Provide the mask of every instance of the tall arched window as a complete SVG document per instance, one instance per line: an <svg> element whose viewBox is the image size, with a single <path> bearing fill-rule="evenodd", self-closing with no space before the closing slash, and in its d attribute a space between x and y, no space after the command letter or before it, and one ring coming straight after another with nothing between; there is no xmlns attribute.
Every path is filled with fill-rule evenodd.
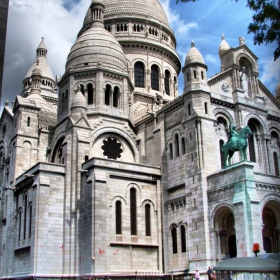
<svg viewBox="0 0 280 280"><path fill-rule="evenodd" d="M185 154L186 150L185 152L185 139L183 136L181 139L181 147L182 155Z"/></svg>
<svg viewBox="0 0 280 280"><path fill-rule="evenodd" d="M29 238L31 238L32 232L31 234L32 228L32 205L30 202L29 207Z"/></svg>
<svg viewBox="0 0 280 280"><path fill-rule="evenodd" d="M222 150L222 145L223 147L224 141L222 140L219 141L220 156L221 167L224 168L224 154Z"/></svg>
<svg viewBox="0 0 280 280"><path fill-rule="evenodd" d="M136 195L136 190L135 188L131 188L130 191L130 217L131 231L131 235L137 235L137 211L136 204L137 206Z"/></svg>
<svg viewBox="0 0 280 280"><path fill-rule="evenodd" d="M205 102L204 105L205 110L205 114L208 114L208 109L207 102Z"/></svg>
<svg viewBox="0 0 280 280"><path fill-rule="evenodd" d="M171 161L173 158L173 147L171 142L169 145L169 155Z"/></svg>
<svg viewBox="0 0 280 280"><path fill-rule="evenodd" d="M256 131L256 130L254 126L251 125L249 126L251 130L253 133L253 135L248 138L249 155L249 158L251 162L256 162L255 143L254 145L254 135Z"/></svg>
<svg viewBox="0 0 280 280"><path fill-rule="evenodd" d="M88 105L94 104L93 103L93 86L91 83L87 85L88 97Z"/></svg>
<svg viewBox="0 0 280 280"><path fill-rule="evenodd" d="M80 85L80 90L84 96L84 85L80 84L79 87Z"/></svg>
<svg viewBox="0 0 280 280"><path fill-rule="evenodd" d="M113 98L113 107L114 107L118 108L119 100L119 89L118 87L114 87Z"/></svg>
<svg viewBox="0 0 280 280"><path fill-rule="evenodd" d="M116 201L116 234L122 234L122 205L121 201Z"/></svg>
<svg viewBox="0 0 280 280"><path fill-rule="evenodd" d="M148 204L146 204L145 207L145 230L146 236L151 236L151 206Z"/></svg>
<svg viewBox="0 0 280 280"><path fill-rule="evenodd" d="M170 73L167 69L165 72L165 76L164 80L165 90L166 94L170 96Z"/></svg>
<svg viewBox="0 0 280 280"><path fill-rule="evenodd" d="M145 78L144 71L144 64L141 62L136 62L134 66L134 75L135 87L143 87L141 88L145 87L145 82L144 84L145 79L144 76Z"/></svg>
<svg viewBox="0 0 280 280"><path fill-rule="evenodd" d="M30 117L27 117L27 125L29 128L30 124L30 119L31 121Z"/></svg>
<svg viewBox="0 0 280 280"><path fill-rule="evenodd" d="M151 86L153 90L159 90L159 69L157 65L152 65L151 70Z"/></svg>
<svg viewBox="0 0 280 280"><path fill-rule="evenodd" d="M179 157L179 138L178 134L175 134L175 143L176 157Z"/></svg>
<svg viewBox="0 0 280 280"><path fill-rule="evenodd" d="M176 227L173 227L171 230L172 240L172 244L173 254L177 254L177 231Z"/></svg>
<svg viewBox="0 0 280 280"><path fill-rule="evenodd" d="M27 225L27 194L25 194L24 197L24 227L23 231L24 230L23 237L24 241L26 239L26 235L27 227L26 229Z"/></svg>
<svg viewBox="0 0 280 280"><path fill-rule="evenodd" d="M188 116L192 115L191 114L191 106L192 105L188 104Z"/></svg>
<svg viewBox="0 0 280 280"><path fill-rule="evenodd" d="M276 177L277 176L279 176L279 169L278 160L278 156L276 152L274 152L273 154L274 168Z"/></svg>
<svg viewBox="0 0 280 280"><path fill-rule="evenodd" d="M181 247L182 253L185 252L186 252L186 233L185 226L181 225L180 227L181 235Z"/></svg>
<svg viewBox="0 0 280 280"><path fill-rule="evenodd" d="M18 228L19 226L18 231L18 241L22 240L21 239L21 231L22 217L22 211L20 208L18 215Z"/></svg>
<svg viewBox="0 0 280 280"><path fill-rule="evenodd" d="M110 105L110 100L111 90L111 86L110 85L106 85L105 94L105 105L109 105L108 106Z"/></svg>

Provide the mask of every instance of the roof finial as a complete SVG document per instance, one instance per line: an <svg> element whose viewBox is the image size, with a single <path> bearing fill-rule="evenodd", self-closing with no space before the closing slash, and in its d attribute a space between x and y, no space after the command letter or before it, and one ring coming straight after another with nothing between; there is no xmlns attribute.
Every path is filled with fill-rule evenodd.
<svg viewBox="0 0 280 280"><path fill-rule="evenodd" d="M195 43L192 39L191 43L191 47L195 47Z"/></svg>
<svg viewBox="0 0 280 280"><path fill-rule="evenodd" d="M223 33L221 35L221 39L224 40L225 40L225 37Z"/></svg>

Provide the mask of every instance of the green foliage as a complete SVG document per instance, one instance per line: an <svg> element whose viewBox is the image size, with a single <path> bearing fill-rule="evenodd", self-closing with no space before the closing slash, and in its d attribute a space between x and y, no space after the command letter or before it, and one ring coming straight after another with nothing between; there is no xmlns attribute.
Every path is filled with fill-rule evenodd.
<svg viewBox="0 0 280 280"><path fill-rule="evenodd" d="M253 22L249 24L248 29L248 33L254 33L254 44L264 44L262 43L268 44L276 42L277 46L274 52L274 60L278 59L280 55L280 0L278 0L278 4L276 4L277 0L272 1L270 0L247 0L247 5L254 13L253 18ZM199 0L176 0L176 4L180 2L195 2ZM237 2L238 0L234 0Z"/></svg>

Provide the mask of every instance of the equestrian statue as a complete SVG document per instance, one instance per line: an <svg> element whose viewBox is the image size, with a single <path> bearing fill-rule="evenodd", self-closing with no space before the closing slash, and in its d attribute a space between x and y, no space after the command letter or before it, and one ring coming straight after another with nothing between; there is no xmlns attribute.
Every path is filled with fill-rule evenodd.
<svg viewBox="0 0 280 280"><path fill-rule="evenodd" d="M224 168L225 168L231 164L231 159L235 151L239 151L241 159L241 161L247 161L247 145L248 147L247 138L248 138L253 134L251 130L248 126L244 127L239 134L237 133L236 129L236 125L232 125L230 122L229 130L228 141L222 145L222 150L224 157Z"/></svg>

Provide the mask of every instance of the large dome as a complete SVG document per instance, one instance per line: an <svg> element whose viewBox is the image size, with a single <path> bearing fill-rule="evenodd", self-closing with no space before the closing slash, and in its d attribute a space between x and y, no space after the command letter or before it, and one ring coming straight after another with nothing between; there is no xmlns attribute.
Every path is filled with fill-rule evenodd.
<svg viewBox="0 0 280 280"><path fill-rule="evenodd" d="M145 18L149 20L154 20L160 22L164 25L169 26L168 20L164 11L161 5L158 0L104 0L105 7L104 18L105 22L108 19L117 18L119 19L123 17L140 18ZM90 18L91 14L89 9L86 15L84 22L84 26L86 26L88 22L92 19Z"/></svg>
<svg viewBox="0 0 280 280"><path fill-rule="evenodd" d="M127 68L126 59L124 55L123 51L120 45L113 35L100 26L94 26L85 31L78 37L76 41L72 47L68 56L66 66L66 70L71 68L78 69L85 69L89 67L95 67L100 66L117 71L122 73L126 72Z"/></svg>

